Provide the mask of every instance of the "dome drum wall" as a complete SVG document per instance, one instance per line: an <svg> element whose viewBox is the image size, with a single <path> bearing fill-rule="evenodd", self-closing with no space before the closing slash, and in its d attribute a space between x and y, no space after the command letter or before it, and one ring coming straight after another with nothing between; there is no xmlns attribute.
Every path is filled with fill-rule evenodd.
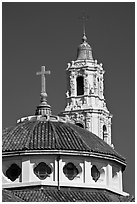
<svg viewBox="0 0 137 204"><path fill-rule="evenodd" d="M84 188L105 188L114 191L118 193L123 194L121 183L122 183L122 179L121 168L114 162L109 161L104 159L99 159L91 157L75 156L60 155L60 157L57 155L48 155L41 154L43 155L34 155L18 157L11 157L3 159L3 169L4 173L3 178L4 176L5 181L3 185L5 188L26 186L37 185L56 186L76 187L78 186ZM18 179L13 182L6 178L5 173L6 169L12 164L12 162L16 163L21 166L22 172ZM38 178L34 171L35 167L42 163L44 163L52 169L49 175L43 179ZM78 172L73 179L69 179L64 172L64 167L71 163L74 165ZM99 178L95 181L91 174L91 170L94 165L99 172ZM117 178L112 175L117 173ZM113 165L115 168L112 173Z"/></svg>
<svg viewBox="0 0 137 204"><path fill-rule="evenodd" d="M43 103L42 105L42 103L38 106L37 107L35 115L43 115L47 116L51 115L51 109L50 104L49 106L46 102L45 104Z"/></svg>

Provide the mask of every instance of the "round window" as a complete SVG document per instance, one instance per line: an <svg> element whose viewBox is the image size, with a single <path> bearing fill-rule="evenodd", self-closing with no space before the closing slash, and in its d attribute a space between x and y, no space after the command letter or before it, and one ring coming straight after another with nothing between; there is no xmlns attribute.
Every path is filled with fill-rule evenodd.
<svg viewBox="0 0 137 204"><path fill-rule="evenodd" d="M79 172L75 165L73 163L69 163L65 165L63 169L63 172L65 175L69 180L73 180L77 175Z"/></svg>
<svg viewBox="0 0 137 204"><path fill-rule="evenodd" d="M52 172L51 168L46 164L46 163L42 162L40 163L34 168L34 172L37 177L42 180L43 180L49 176Z"/></svg>

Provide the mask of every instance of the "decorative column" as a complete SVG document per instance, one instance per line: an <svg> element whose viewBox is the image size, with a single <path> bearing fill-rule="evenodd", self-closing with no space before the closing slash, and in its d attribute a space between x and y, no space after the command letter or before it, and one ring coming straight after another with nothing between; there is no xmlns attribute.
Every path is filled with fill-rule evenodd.
<svg viewBox="0 0 137 204"><path fill-rule="evenodd" d="M29 182L30 180L30 161L28 157L23 157L22 162L22 183Z"/></svg>
<svg viewBox="0 0 137 204"><path fill-rule="evenodd" d="M108 187L110 187L112 183L112 167L109 163L106 168L106 183Z"/></svg>

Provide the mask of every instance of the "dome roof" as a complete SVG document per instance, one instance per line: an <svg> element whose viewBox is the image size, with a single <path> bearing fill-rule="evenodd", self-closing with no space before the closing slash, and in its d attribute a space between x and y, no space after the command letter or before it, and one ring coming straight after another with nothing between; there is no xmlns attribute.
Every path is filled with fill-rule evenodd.
<svg viewBox="0 0 137 204"><path fill-rule="evenodd" d="M63 188L63 187L58 190L57 188L51 187L39 186L41 187L38 186L34 187L30 187L26 188L26 187L18 189L3 189L2 192L3 198L3 202L52 202L101 202L134 202L135 198L134 197L130 195L126 196L120 195L106 190L98 189L90 189L84 190L78 189L72 188L74 189Z"/></svg>
<svg viewBox="0 0 137 204"><path fill-rule="evenodd" d="M82 43L79 45L77 53L77 60L93 60L92 52L92 48L91 47L87 42L87 38L84 33L82 40Z"/></svg>
<svg viewBox="0 0 137 204"><path fill-rule="evenodd" d="M3 154L22 151L29 152L35 150L65 150L73 152L78 151L81 153L87 152L88 154L92 154L97 156L99 155L109 159L115 159L125 164L125 159L114 150L113 148L98 137L90 132L82 128L70 123L58 121L45 120L43 115L40 120L37 119L25 120L22 122L18 123L14 126L9 128L5 128L3 131L3 136L2 140L3 144L2 148Z"/></svg>

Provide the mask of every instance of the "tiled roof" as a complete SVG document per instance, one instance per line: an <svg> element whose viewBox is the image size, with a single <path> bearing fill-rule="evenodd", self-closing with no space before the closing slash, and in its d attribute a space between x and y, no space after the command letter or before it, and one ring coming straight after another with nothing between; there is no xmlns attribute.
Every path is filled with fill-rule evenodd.
<svg viewBox="0 0 137 204"><path fill-rule="evenodd" d="M32 150L65 150L80 151L96 153L104 154L109 157L114 157L125 162L125 159L106 143L101 139L95 135L90 132L75 125L69 123L50 121L42 121L37 120L33 121L24 121L20 123L13 127L3 129L3 136L2 140L3 144L2 149L3 153L7 152L18 151L27 151L25 152Z"/></svg>
<svg viewBox="0 0 137 204"><path fill-rule="evenodd" d="M2 201L5 202L24 202L22 199L17 196L16 196L11 192L13 191L5 190L6 189L2 190Z"/></svg>
<svg viewBox="0 0 137 204"><path fill-rule="evenodd" d="M82 38L82 42L79 46L77 52L77 60L85 60L85 59L89 60L93 60L92 52L92 48L91 47L88 43L87 40L87 36L86 38L85 33Z"/></svg>
<svg viewBox="0 0 137 204"><path fill-rule="evenodd" d="M24 201L27 202L132 202L134 201L134 197L132 196L123 196L106 190L88 189L89 190L84 189L62 188L60 190L53 188L47 188L43 186L44 187L32 187L19 189L5 190L4 188L3 193L3 202L10 202L10 200L8 201L5 198L5 191L9 193L9 195L11 195L14 197L12 198L17 198L17 201L15 202L20 202L19 199Z"/></svg>

